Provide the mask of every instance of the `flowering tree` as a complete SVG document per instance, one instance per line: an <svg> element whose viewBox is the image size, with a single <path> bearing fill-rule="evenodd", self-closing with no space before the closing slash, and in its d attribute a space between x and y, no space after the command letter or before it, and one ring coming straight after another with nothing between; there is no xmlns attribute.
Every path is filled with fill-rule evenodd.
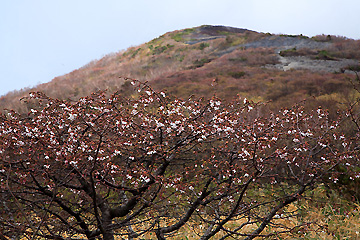
<svg viewBox="0 0 360 240"><path fill-rule="evenodd" d="M109 97L102 93L83 98L74 103L50 98L41 93L32 93L27 101L35 101L34 107L26 117L11 111L1 116L0 129L0 190L1 194L0 223L4 236L13 237L61 239L114 239L118 237L135 238L149 233L162 240L179 232L185 226L192 228L199 239L238 237L252 239L257 236L266 236L263 230L270 226L273 234L298 230L303 226L287 224L280 220L287 219L289 223L296 211L289 207L326 178L336 182L339 173L334 170L340 165L346 168L351 179L360 177L355 170L358 162L355 137L350 141L338 131L341 121L330 121L326 111L320 108L308 113L300 106L274 113L265 110L265 106L242 99L226 104L215 97L210 100L182 100L166 96L164 92L155 91L145 84L132 80L139 93L126 100L116 93Z"/></svg>

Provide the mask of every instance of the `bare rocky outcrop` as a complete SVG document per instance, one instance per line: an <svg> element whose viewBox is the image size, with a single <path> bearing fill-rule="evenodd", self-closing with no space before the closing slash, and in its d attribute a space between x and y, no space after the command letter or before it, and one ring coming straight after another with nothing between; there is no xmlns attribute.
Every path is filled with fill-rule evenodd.
<svg viewBox="0 0 360 240"><path fill-rule="evenodd" d="M241 47L250 48L256 48L260 47L271 48L275 48L276 51L280 51L293 48L302 49L300 48L319 49L323 49L328 47L332 44L328 42L319 42L309 38L301 36L292 37L290 36L270 36L260 40L240 45Z"/></svg>
<svg viewBox="0 0 360 240"><path fill-rule="evenodd" d="M345 72L350 73L350 71L346 70L347 67L355 65L359 65L359 61L352 59L335 59L329 60L313 59L307 56L296 56L284 57L279 54L281 51L291 49L300 49L304 48L311 49L326 49L330 47L332 43L326 42L321 42L313 40L306 37L299 36L295 37L281 36L270 36L260 40L240 45L241 47L250 48L257 48L261 47L266 48L274 48L278 55L280 63L275 65L267 65L264 67L271 68L279 69L285 71L293 69L306 69L311 71L328 72L335 72L333 73Z"/></svg>
<svg viewBox="0 0 360 240"><path fill-rule="evenodd" d="M293 69L306 69L312 71L318 71L338 73L353 73L345 68L359 64L359 61L351 59L326 60L315 60L305 56L301 56L283 57L279 55L279 59L280 63L275 65L266 65L265 68L273 68L282 70L287 71Z"/></svg>

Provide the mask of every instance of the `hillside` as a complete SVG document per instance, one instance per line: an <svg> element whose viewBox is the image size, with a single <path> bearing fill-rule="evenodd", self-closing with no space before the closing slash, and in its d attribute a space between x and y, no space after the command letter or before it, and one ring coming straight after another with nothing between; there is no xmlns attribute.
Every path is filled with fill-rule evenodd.
<svg viewBox="0 0 360 240"><path fill-rule="evenodd" d="M27 111L27 107L19 102L20 98L27 95L31 91L41 91L52 97L75 100L96 91L106 89L110 92L121 90L126 96L128 84L121 77L133 78L145 81L150 81L152 86L157 89L166 89L170 93L182 97L186 97L193 94L200 96L210 96L216 93L220 97L230 99L238 94L257 101L272 101L275 107L284 106L311 96L317 97L317 101L329 106L344 96L351 97L353 92L348 80L354 77L353 73L349 69L359 66L360 54L360 40L354 40L341 37L320 35L310 38L305 36L279 35L260 33L244 29L220 26L201 26L193 28L169 32L147 43L118 52L109 54L99 60L95 60L86 65L63 76L57 77L48 83L40 84L34 88L11 92L0 98L0 108L14 109L22 112Z"/></svg>

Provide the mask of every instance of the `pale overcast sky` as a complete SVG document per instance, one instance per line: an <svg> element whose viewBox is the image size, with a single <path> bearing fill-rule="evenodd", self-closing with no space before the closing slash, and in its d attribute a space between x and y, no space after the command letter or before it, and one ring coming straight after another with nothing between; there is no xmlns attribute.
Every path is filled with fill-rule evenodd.
<svg viewBox="0 0 360 240"><path fill-rule="evenodd" d="M199 26L204 24L215 25L223 25L248 29L263 32L290 34L303 34L309 36L320 34L340 35L355 39L360 39L360 0L200 0L70 0L0 0L0 95L16 89L33 86L41 83L50 81L55 77L65 74L107 54L125 49L131 46L139 45L170 31Z"/></svg>

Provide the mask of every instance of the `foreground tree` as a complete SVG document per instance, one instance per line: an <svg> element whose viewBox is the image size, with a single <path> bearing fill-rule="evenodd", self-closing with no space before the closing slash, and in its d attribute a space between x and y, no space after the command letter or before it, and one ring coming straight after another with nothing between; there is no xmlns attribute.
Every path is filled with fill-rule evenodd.
<svg viewBox="0 0 360 240"><path fill-rule="evenodd" d="M189 99L185 101L168 97L162 92L156 92L147 85L133 80L139 93L131 99L123 99L116 93L109 97L102 93L83 98L74 103L50 98L41 93L32 93L27 101L33 101L33 108L26 118L11 111L1 116L0 129L0 188L1 198L0 223L4 236L12 237L60 239L113 239L117 237L134 238L151 233L160 240L178 233L185 225L191 227L199 239L209 239L214 236L225 239L229 237L251 239L257 236L268 236L263 230L271 226L273 234L300 230L303 226L289 223L297 211L289 207L306 193L329 179L336 182L339 177L338 167L345 168L350 179L359 178L359 151L356 147L358 135L351 135L351 141L338 130L343 120L330 121L326 111L320 108L306 114L300 105L275 114L265 110L265 106L240 99L226 105L215 97L209 101Z"/></svg>

